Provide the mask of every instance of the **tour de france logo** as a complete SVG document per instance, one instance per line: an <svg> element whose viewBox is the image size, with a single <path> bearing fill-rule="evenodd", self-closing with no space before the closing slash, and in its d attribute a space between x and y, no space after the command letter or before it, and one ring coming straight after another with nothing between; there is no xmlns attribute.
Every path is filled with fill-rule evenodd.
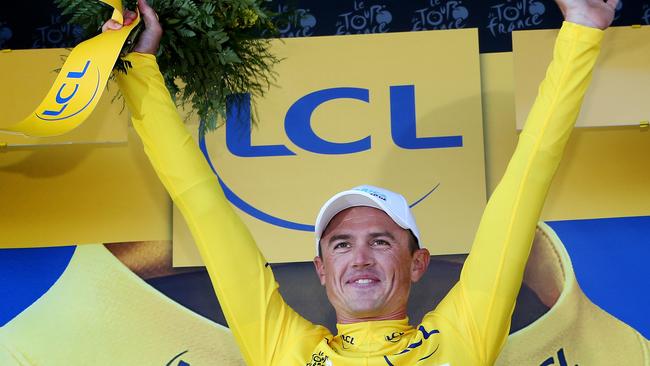
<svg viewBox="0 0 650 366"><path fill-rule="evenodd" d="M528 29L538 26L544 21L544 17L547 11L546 7L541 1L531 0L507 0L491 6L488 13L488 21L487 28L493 36L497 36L501 34L508 34L515 30Z"/></svg>
<svg viewBox="0 0 650 366"><path fill-rule="evenodd" d="M290 16L284 17L281 16L277 24L280 37L286 38L293 37L304 37L313 35L315 27L317 23L317 18L311 13L310 9L297 8ZM287 14L289 10L288 5L278 5L276 12L279 14Z"/></svg>
<svg viewBox="0 0 650 366"><path fill-rule="evenodd" d="M378 4L369 5L362 1L354 1L353 6L351 10L338 15L338 20L336 24L336 35L348 34L384 33L389 31L390 25L393 19L392 14L389 10L386 5Z"/></svg>
<svg viewBox="0 0 650 366"><path fill-rule="evenodd" d="M428 6L414 11L411 21L411 31L450 29L455 29L464 28L470 15L468 8L464 6L462 1L458 1L452 0L448 1L438 0L430 0Z"/></svg>
<svg viewBox="0 0 650 366"><path fill-rule="evenodd" d="M62 19L60 15L52 15L50 18L50 24L36 27L31 48L63 48L72 47L83 40L83 29L81 26L69 24Z"/></svg>
<svg viewBox="0 0 650 366"><path fill-rule="evenodd" d="M329 358L329 356L325 355L323 351L320 351L320 352L312 354L312 356L310 360L306 364L306 366L332 366L332 362Z"/></svg>

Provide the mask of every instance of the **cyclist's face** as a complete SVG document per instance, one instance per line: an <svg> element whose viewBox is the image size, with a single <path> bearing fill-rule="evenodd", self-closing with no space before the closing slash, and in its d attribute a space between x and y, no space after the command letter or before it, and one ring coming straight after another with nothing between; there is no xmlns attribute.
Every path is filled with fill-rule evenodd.
<svg viewBox="0 0 650 366"><path fill-rule="evenodd" d="M368 207L353 207L340 212L330 221L321 238L322 257L315 258L315 264L321 282L326 288L328 297L335 309L340 323L373 319L398 319L406 317L406 306L411 284L419 279L426 269L426 264L422 268L423 252L426 252L426 261L428 265L428 253L426 249L417 251L413 256L409 248L410 233L399 226L383 211Z"/></svg>

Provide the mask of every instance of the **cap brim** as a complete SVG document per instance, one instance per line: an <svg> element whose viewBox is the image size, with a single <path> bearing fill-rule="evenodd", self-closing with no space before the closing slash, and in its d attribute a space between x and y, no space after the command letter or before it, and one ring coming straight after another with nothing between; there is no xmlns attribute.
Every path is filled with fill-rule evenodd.
<svg viewBox="0 0 650 366"><path fill-rule="evenodd" d="M381 206L377 200L365 192L355 191L346 191L338 194L325 204L318 217L316 223L315 230L317 237L320 237L331 220L335 216L342 211L348 208L363 206L376 208L386 212L385 207Z"/></svg>
<svg viewBox="0 0 650 366"><path fill-rule="evenodd" d="M388 208L383 201L366 192L354 189L338 193L324 204L317 218L315 227L316 241L316 252L318 253L318 249L320 239L327 226L334 216L348 208L361 206L368 207L372 207L383 211L399 226L405 229L410 229L402 219L394 215Z"/></svg>

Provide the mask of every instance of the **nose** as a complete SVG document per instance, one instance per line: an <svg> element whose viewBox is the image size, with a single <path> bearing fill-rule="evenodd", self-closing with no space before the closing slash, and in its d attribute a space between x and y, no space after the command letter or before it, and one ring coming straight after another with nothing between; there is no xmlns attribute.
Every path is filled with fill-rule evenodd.
<svg viewBox="0 0 650 366"><path fill-rule="evenodd" d="M353 247L352 252L353 258L352 262L352 266L356 268L363 268L371 266L375 264L375 261L371 249L366 245L358 245Z"/></svg>

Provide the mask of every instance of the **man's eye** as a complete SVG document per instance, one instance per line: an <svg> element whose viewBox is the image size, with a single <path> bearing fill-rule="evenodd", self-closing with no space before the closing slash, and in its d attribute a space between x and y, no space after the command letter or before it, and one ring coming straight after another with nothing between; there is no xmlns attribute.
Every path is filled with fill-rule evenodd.
<svg viewBox="0 0 650 366"><path fill-rule="evenodd" d="M385 246L390 245L390 243L384 240L379 239L374 241L373 240L373 245L378 246Z"/></svg>
<svg viewBox="0 0 650 366"><path fill-rule="evenodd" d="M342 242L335 244L334 249L340 249L349 248L350 246L351 245L347 242Z"/></svg>

